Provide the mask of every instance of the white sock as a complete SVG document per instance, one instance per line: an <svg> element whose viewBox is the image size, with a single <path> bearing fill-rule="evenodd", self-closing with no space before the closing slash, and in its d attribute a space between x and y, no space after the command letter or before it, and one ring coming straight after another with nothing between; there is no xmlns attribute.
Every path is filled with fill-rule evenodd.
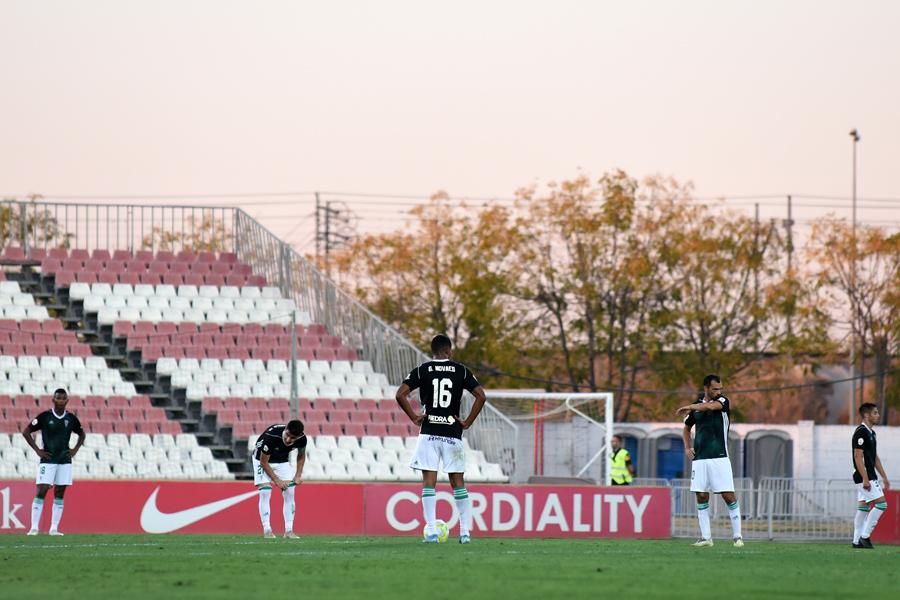
<svg viewBox="0 0 900 600"><path fill-rule="evenodd" d="M51 522L50 531L57 531L63 513L64 503L63 499L59 498L55 498L52 505Z"/></svg>
<svg viewBox="0 0 900 600"><path fill-rule="evenodd" d="M737 500L732 504L728 504L728 513L732 524L733 538L736 539L742 537L741 528L741 515L738 501Z"/></svg>
<svg viewBox="0 0 900 600"><path fill-rule="evenodd" d="M854 520L854 526L853 543L857 544L865 529L866 521L869 515L870 509L868 505L858 506Z"/></svg>
<svg viewBox="0 0 900 600"><path fill-rule="evenodd" d="M879 502L874 505L874 507L870 512L866 521L865 528L862 537L869 538L882 514L884 513L887 507L887 502Z"/></svg>
<svg viewBox="0 0 900 600"><path fill-rule="evenodd" d="M271 488L267 487L264 487L259 489L259 514L264 532L271 531L270 516L270 506Z"/></svg>
<svg viewBox="0 0 900 600"><path fill-rule="evenodd" d="M31 518L31 530L35 531L39 530L39 526L40 520L42 514L44 499L36 497L33 501L32 507Z"/></svg>
<svg viewBox="0 0 900 600"><path fill-rule="evenodd" d="M295 511L295 487L291 486L284 490L283 495L284 502L283 509L283 514L285 526L285 533L293 531L293 523Z"/></svg>
<svg viewBox="0 0 900 600"><path fill-rule="evenodd" d="M711 529L709 511L709 502L697 503L698 518L700 529L702 539L707 540L711 539Z"/></svg>
<svg viewBox="0 0 900 600"><path fill-rule="evenodd" d="M465 487L462 487L454 489L454 496L456 505L459 515L460 536L466 535L470 535L471 511L471 503Z"/></svg>
<svg viewBox="0 0 900 600"><path fill-rule="evenodd" d="M435 489L431 487L422 487L422 495L423 515L429 532L433 532L436 519L436 500Z"/></svg>

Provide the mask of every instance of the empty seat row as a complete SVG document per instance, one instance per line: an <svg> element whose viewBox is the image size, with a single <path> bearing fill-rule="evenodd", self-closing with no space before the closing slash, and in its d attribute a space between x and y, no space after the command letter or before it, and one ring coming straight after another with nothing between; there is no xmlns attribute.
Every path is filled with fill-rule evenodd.
<svg viewBox="0 0 900 600"><path fill-rule="evenodd" d="M101 296L89 295L84 300L83 306L85 313L98 313L103 307L116 308L123 308L128 307L141 309L154 308L161 310L172 309L184 311L193 310L209 311L215 309L227 311L237 310L246 312L259 311L290 313L294 308L294 300L286 299L256 298L201 297L187 298L183 297L139 296Z"/></svg>
<svg viewBox="0 0 900 600"><path fill-rule="evenodd" d="M102 371L109 369L104 358L97 356L82 357L74 356L44 356L40 357L29 355L24 355L16 357L0 355L0 371L7 372L17 369L26 369L35 371L44 370L58 370L63 369L69 371L83 370Z"/></svg>
<svg viewBox="0 0 900 600"><path fill-rule="evenodd" d="M202 323L180 322L182 323L164 322L155 323L138 321L117 321L113 326L113 336L127 337L133 334L143 334L148 335L156 333L167 334L187 334L191 335L201 333L215 334L222 333L234 335L249 335L290 339L290 326L270 323L266 324L252 323L243 324L231 323L219 324L206 322ZM306 335L323 337L328 334L322 324L311 324L309 325L296 325L294 333L298 336Z"/></svg>
<svg viewBox="0 0 900 600"><path fill-rule="evenodd" d="M0 343L30 344L34 343L43 344L61 343L66 344L70 344L77 343L77 337L74 331L35 332L27 331L22 331L18 329L6 329L0 323ZM59 321L51 320L47 322L57 322Z"/></svg>
<svg viewBox="0 0 900 600"><path fill-rule="evenodd" d="M144 284L157 286L162 285L179 286L185 284L198 285L233 286L237 287L250 286L264 286L268 283L265 277L258 275L245 275L233 274L225 276L213 273L206 275L195 274L169 273L162 274L149 272L137 273L132 272L118 273L103 271L98 273L91 271L59 271L54 276L55 289L65 289L76 283L95 284L113 284L120 283L132 285Z"/></svg>
<svg viewBox="0 0 900 600"><path fill-rule="evenodd" d="M236 383L253 385L258 384L278 385L282 384L289 385L292 377L290 372L258 371L243 370L239 371L190 371L180 369L171 374L171 384L178 387L185 387L191 383L210 384L217 383L231 385ZM382 383L386 378L381 374L371 374L353 373L348 375L343 373L324 373L307 371L296 373L297 386L317 386L328 385L340 387L354 387L358 390L352 394L354 398L363 389L367 387L381 388L386 384Z"/></svg>
<svg viewBox="0 0 900 600"><path fill-rule="evenodd" d="M115 284L96 283L91 285L84 283L76 283L70 288L69 295L71 299L82 300L88 297L129 297L133 296L149 298L184 298L189 300L199 298L228 298L236 301L240 299L253 300L285 300L278 287L245 286L247 287L203 285L198 286L185 284L176 286L163 284L159 285L139 284L135 285L119 283Z"/></svg>
<svg viewBox="0 0 900 600"><path fill-rule="evenodd" d="M41 274L52 274L62 271L77 271L96 272L107 271L115 273L134 272L166 273L171 272L186 274L191 273L205 274L212 273L227 275L234 273L244 275L252 275L252 269L249 265L242 263L208 262L185 262L177 261L146 260L135 258L126 260L114 259L90 259L71 258L61 259L48 257L41 260Z"/></svg>
<svg viewBox="0 0 900 600"><path fill-rule="evenodd" d="M297 403L297 410L301 412L313 410L334 411L332 410L370 412L400 412L399 406L394 402L384 402L374 399L361 399L357 400L342 398L334 399L318 398L312 399L298 398ZM223 409L254 409L258 410L275 409L288 411L292 406L288 398L275 398L269 399L257 397L206 397L201 402L201 409L205 412L213 412ZM4 404L0 395L0 405L9 405L9 401Z"/></svg>
<svg viewBox="0 0 900 600"><path fill-rule="evenodd" d="M89 296L107 297L112 296L119 296L126 297L131 296L177 298L199 298L264 299L278 300L283 299L281 292L277 287L255 286L242 287L225 285L218 286L214 285L172 285L164 284L156 285L140 284L134 285L120 283L116 284L96 283L90 285L85 283L76 283L69 289L69 297L76 300L83 300Z"/></svg>
<svg viewBox="0 0 900 600"><path fill-rule="evenodd" d="M227 359L221 360L213 358L200 359L194 358L164 358L157 361L156 369L158 374L170 375L178 371L185 371L189 372L204 371L215 373L221 371L242 372L240 371L284 373L289 373L289 362L281 359L272 359L264 361L260 359ZM296 364L296 371L301 376L307 373L319 373L325 376L332 374L343 374L348 377L355 373L363 374L372 376L371 381L381 385L387 385L388 381L385 375L378 373L374 373L370 362L357 360L335 360L331 361L319 360L298 360Z"/></svg>
<svg viewBox="0 0 900 600"><path fill-rule="evenodd" d="M69 393L68 398L67 410L78 411L81 407L94 408L110 407L115 408L146 408L152 406L148 396L141 394L130 396L111 395L106 397L97 395L82 396ZM25 407L30 408L36 407L50 408L52 401L52 395L48 394L37 396L26 394L12 395L0 394L0 408L11 406Z"/></svg>
<svg viewBox="0 0 900 600"><path fill-rule="evenodd" d="M238 262L236 254L229 252L222 252L182 250L176 253L168 250L160 250L155 252L151 250L139 250L135 251L120 249L111 252L107 249L95 249L91 251L79 248L71 249L62 247L52 248L31 247L27 253L19 246L7 246L2 253L3 258L20 259L29 259L33 261L40 261L46 258L52 258L62 260L72 258L84 261L91 259L104 261L113 260L120 260L124 261L136 259L148 262L154 261L171 262L213 262L234 263Z"/></svg>
<svg viewBox="0 0 900 600"><path fill-rule="evenodd" d="M0 382L0 394L7 395L29 394L36 396L51 394L60 387L67 387L69 392L81 395L119 395L132 396L136 394L134 384L130 382L121 382L112 383L97 381L90 383L76 381L64 383L57 374L53 381L45 382L34 381L22 383L4 380Z"/></svg>
<svg viewBox="0 0 900 600"><path fill-rule="evenodd" d="M46 320L50 318L47 308L41 305L32 305L28 306L12 305L7 305L0 307L0 318L4 319L21 320Z"/></svg>
<svg viewBox="0 0 900 600"><path fill-rule="evenodd" d="M198 401L211 396L232 396L274 398L285 398L290 396L290 387L288 383L275 385L259 383L255 384L235 383L230 384L218 383L207 384L190 382L184 389L186 399L192 401ZM299 398L313 399L318 398L337 399L341 398L354 399L386 399L393 398L396 391L392 386L381 388L374 386L368 386L364 388L349 385L339 386L324 384L319 386L303 385L298 386L297 394Z"/></svg>
<svg viewBox="0 0 900 600"><path fill-rule="evenodd" d="M35 306L35 300L33 296L27 293L16 293L8 294L0 292L0 306ZM13 282L2 282L5 283L15 283Z"/></svg>
<svg viewBox="0 0 900 600"><path fill-rule="evenodd" d="M9 332L20 331L34 334L39 333L49 333L54 334L73 333L65 330L61 321L55 319L41 320L26 319L22 320L10 319L0 319L0 330Z"/></svg>
<svg viewBox="0 0 900 600"><path fill-rule="evenodd" d="M199 345L182 346L169 343L169 345L149 345L140 349L143 363L150 363L156 362L163 358L178 359L189 358L201 360L206 358L220 360L232 359L241 360L257 359L266 361L275 359L285 361L290 360L292 352L291 348L249 348L237 345L224 347L220 346L210 347ZM345 360L355 360L357 356L356 351L350 348L320 348L312 349L306 348L297 350L298 360L308 361L317 360L331 361L340 359Z"/></svg>
<svg viewBox="0 0 900 600"><path fill-rule="evenodd" d="M271 323L290 324L293 311L297 323L305 325L311 322L309 314L304 311L276 310L271 312L263 310L247 311L211 309L207 311L199 309L191 309L185 310L170 308L166 309L152 308L114 308L104 307L97 310L97 321L100 326L112 326L117 320L146 321L157 323L161 321L176 322L186 321L196 323L211 322L219 324L232 323ZM40 318L36 314L30 318Z"/></svg>

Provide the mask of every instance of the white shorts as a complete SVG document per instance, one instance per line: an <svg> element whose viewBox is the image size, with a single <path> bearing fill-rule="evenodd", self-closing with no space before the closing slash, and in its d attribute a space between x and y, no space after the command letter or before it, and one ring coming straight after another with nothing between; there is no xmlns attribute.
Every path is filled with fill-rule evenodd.
<svg viewBox="0 0 900 600"><path fill-rule="evenodd" d="M872 502L881 498L885 495L879 480L870 480L870 490L865 490L862 483L856 484L858 493L857 496L859 502Z"/></svg>
<svg viewBox="0 0 900 600"><path fill-rule="evenodd" d="M463 473L465 469L465 450L461 439L439 436L419 434L416 449L409 467L417 470L438 471L442 463L444 473Z"/></svg>
<svg viewBox="0 0 900 600"><path fill-rule="evenodd" d="M721 458L693 460L691 468L691 484L690 491L695 492L711 492L715 493L728 492L734 492L733 474L730 460L727 456Z"/></svg>
<svg viewBox="0 0 900 600"><path fill-rule="evenodd" d="M72 475L72 464L62 464L40 463L36 480L37 485L71 486L73 482Z"/></svg>
<svg viewBox="0 0 900 600"><path fill-rule="evenodd" d="M278 478L287 481L292 481L295 473L295 469L289 461L282 463L268 463ZM254 476L254 485L263 485L270 484L273 482L265 472L259 460L254 457L252 460Z"/></svg>

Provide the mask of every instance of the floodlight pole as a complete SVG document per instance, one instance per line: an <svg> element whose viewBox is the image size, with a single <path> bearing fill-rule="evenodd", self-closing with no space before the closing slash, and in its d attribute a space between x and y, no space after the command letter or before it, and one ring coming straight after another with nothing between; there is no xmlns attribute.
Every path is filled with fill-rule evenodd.
<svg viewBox="0 0 900 600"><path fill-rule="evenodd" d="M849 355L851 378L851 394L848 409L848 423L853 423L854 415L857 402L856 344L857 346L856 323L857 316L856 295L857 240L856 232L857 228L857 144L861 138L857 129L852 129L849 134L852 140L852 231L851 236L852 250L850 275L851 325L850 350Z"/></svg>

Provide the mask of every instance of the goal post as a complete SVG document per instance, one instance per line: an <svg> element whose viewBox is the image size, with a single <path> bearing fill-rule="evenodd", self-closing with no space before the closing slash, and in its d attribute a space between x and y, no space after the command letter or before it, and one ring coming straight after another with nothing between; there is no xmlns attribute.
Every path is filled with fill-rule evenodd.
<svg viewBox="0 0 900 600"><path fill-rule="evenodd" d="M605 485L611 485L611 475L607 458L611 452L611 438L613 434L614 406L612 393L556 393L537 391L489 391L485 409L473 427L465 434L474 448L483 450L489 460L500 463L512 483L524 483L533 478L588 478ZM471 407L471 397L466 407Z"/></svg>

